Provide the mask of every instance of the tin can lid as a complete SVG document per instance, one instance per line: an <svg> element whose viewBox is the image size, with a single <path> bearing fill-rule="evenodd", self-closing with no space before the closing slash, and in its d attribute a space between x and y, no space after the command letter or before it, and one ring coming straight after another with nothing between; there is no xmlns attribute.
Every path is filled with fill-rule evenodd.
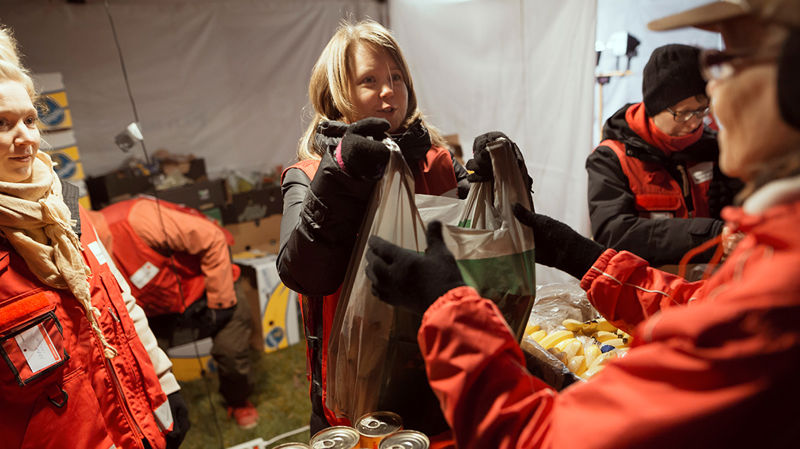
<svg viewBox="0 0 800 449"><path fill-rule="evenodd" d="M430 442L426 435L420 432L411 430L402 430L391 435L382 440L379 445L379 449L428 449Z"/></svg>
<svg viewBox="0 0 800 449"><path fill-rule="evenodd" d="M360 434L353 428L345 426L335 426L324 429L320 431L312 437L309 444L312 449L353 449L359 442L360 438Z"/></svg>
<svg viewBox="0 0 800 449"><path fill-rule="evenodd" d="M307 444L298 442L289 442L273 447L273 449L309 449L309 446Z"/></svg>
<svg viewBox="0 0 800 449"><path fill-rule="evenodd" d="M356 422L355 428L360 434L368 437L388 435L402 429L402 418L394 412L379 411L365 414Z"/></svg>

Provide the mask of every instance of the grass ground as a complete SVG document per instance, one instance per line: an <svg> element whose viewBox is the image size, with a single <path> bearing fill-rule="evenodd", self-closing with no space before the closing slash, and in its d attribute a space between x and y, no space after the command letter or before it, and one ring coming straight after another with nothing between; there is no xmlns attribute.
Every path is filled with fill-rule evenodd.
<svg viewBox="0 0 800 449"><path fill-rule="evenodd" d="M207 374L206 378L189 382L182 382L183 395L190 409L191 428L180 449L208 449L225 448L260 437L266 441L276 436L308 425L310 413L310 404L308 396L308 383L305 376L306 366L304 343L300 343L269 354L253 353L254 363L255 390L251 398L259 413L260 419L258 426L249 430L241 430L232 419L228 418L221 397L218 392L218 380L214 374ZM275 442L268 448L291 441L308 443L309 438L308 430ZM213 407L213 411L209 401L209 389ZM220 445L220 436L224 444Z"/></svg>

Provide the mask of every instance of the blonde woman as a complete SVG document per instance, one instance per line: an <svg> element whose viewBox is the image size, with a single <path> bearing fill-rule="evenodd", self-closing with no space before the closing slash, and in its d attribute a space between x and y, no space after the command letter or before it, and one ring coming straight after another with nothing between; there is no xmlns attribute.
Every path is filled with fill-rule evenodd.
<svg viewBox="0 0 800 449"><path fill-rule="evenodd" d="M399 46L388 30L373 20L355 23L343 23L330 40L313 68L309 88L309 98L314 110L314 116L298 148L298 162L283 172L282 189L284 206L281 227L281 247L277 264L283 283L301 294L311 381L312 433L333 424L345 423L324 407L327 344L338 295L369 197L388 160L389 152L380 141L388 135L398 144L414 175L416 192L437 195L468 191L467 173L461 165L454 161L442 137L423 117L417 106L417 100L409 70Z"/></svg>
<svg viewBox="0 0 800 449"><path fill-rule="evenodd" d="M113 447L132 449L178 447L188 426L188 418L167 358L158 348L142 312L117 282L118 274L77 202L77 188L58 180L49 155L39 151L40 139L34 102L36 95L30 76L20 65L14 42L8 30L0 29L0 354L0 439L4 448L27 448L31 447L107 449Z"/></svg>

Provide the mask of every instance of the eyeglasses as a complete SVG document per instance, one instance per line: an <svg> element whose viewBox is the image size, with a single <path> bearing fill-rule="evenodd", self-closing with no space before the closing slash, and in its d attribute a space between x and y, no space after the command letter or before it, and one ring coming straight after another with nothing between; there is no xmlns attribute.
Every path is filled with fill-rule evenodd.
<svg viewBox="0 0 800 449"><path fill-rule="evenodd" d="M672 114L673 118L676 122L683 123L687 122L693 118L696 117L701 119L708 115L711 109L707 106L702 109L695 110L689 111L674 111L668 107L665 109Z"/></svg>
<svg viewBox="0 0 800 449"><path fill-rule="evenodd" d="M717 50L704 50L700 52L699 60L702 76L706 81L727 79L738 71L750 66L774 62L778 57L780 53L780 45L766 48L755 48L723 51Z"/></svg>

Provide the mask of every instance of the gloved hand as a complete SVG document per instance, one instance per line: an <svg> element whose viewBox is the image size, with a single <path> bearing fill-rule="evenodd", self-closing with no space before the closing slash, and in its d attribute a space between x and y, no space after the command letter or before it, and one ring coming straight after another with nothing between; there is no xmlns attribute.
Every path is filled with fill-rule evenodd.
<svg viewBox="0 0 800 449"><path fill-rule="evenodd" d="M525 162L519 147L503 133L498 131L493 131L482 134L474 139L473 146L473 158L467 162L466 168L472 172L467 178L469 182L487 182L493 180L493 169L490 155L487 146L489 144L500 138L504 138L510 142L515 153L518 165L526 183L527 190L530 191L532 187L532 179L528 174Z"/></svg>
<svg viewBox="0 0 800 449"><path fill-rule="evenodd" d="M713 169L713 176L709 185L709 189L707 193L709 209L709 217L716 219L721 219L720 214L722 209L733 204L735 197L743 187L744 185L741 181L735 178L731 178L723 174L716 164Z"/></svg>
<svg viewBox="0 0 800 449"><path fill-rule="evenodd" d="M233 306L228 308L220 309L206 308L206 317L209 327L214 334L226 326L233 316L238 305Z"/></svg>
<svg viewBox="0 0 800 449"><path fill-rule="evenodd" d="M168 395L168 400L173 419L173 430L165 436L167 449L178 449L191 426L189 419L188 408L181 394L178 391Z"/></svg>
<svg viewBox="0 0 800 449"><path fill-rule="evenodd" d="M569 274L576 278L581 279L606 248L599 244L581 235L565 224L544 215L533 213L518 203L514 205L514 214L520 222L532 228L534 234L535 254L536 262L545 265L556 268Z"/></svg>
<svg viewBox="0 0 800 449"><path fill-rule="evenodd" d="M436 220L429 224L426 232L427 248L424 255L396 246L376 236L370 238L366 257L367 261L366 274L372 282L372 292L381 300L395 306L404 308L416 313L421 314L437 299L448 291L465 284L452 253L445 246L442 235L442 224Z"/></svg>
<svg viewBox="0 0 800 449"><path fill-rule="evenodd" d="M387 137L386 132L391 126L387 120L372 117L360 120L350 125L344 133L336 159L340 166L347 173L355 178L373 180L379 179L383 174L390 155L390 149L380 141Z"/></svg>

